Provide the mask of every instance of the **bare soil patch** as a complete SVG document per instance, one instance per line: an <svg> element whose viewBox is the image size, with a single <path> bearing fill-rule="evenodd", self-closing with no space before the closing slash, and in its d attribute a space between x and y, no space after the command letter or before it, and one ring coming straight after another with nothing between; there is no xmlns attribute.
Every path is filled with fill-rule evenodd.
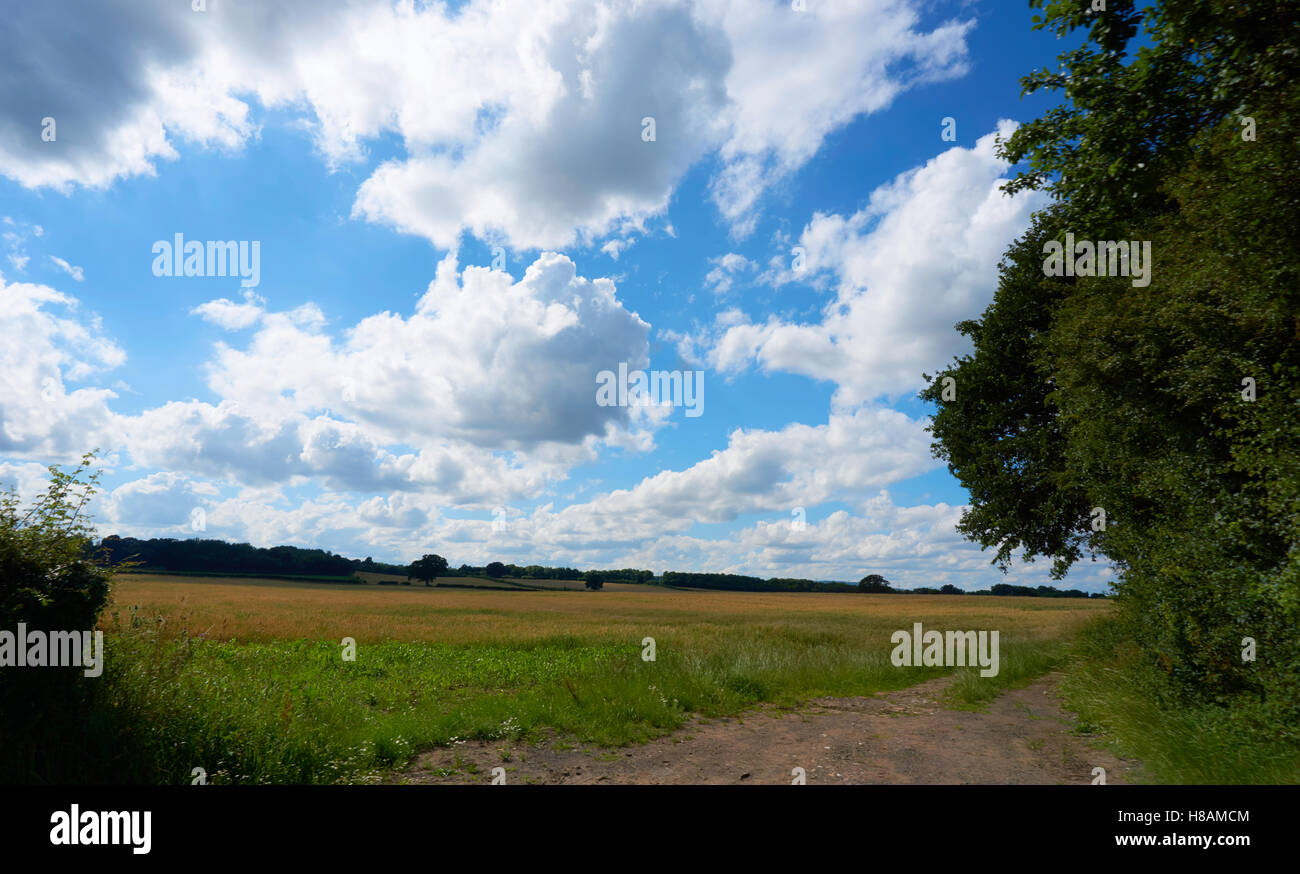
<svg viewBox="0 0 1300 874"><path fill-rule="evenodd" d="M952 679L940 678L906 689L867 697L818 699L797 713L765 707L736 718L692 721L677 732L648 743L623 748L569 747L554 740L532 746L503 741L467 741L423 752L408 770L394 776L393 783L491 783L494 768L504 768L506 784L790 784L796 768L804 769L806 784L1091 784L1095 767L1105 768L1107 784L1125 784L1139 765L1097 748L1089 737L1076 733L1074 721L1062 708L1055 690L1058 675L1052 674L995 698L985 712L945 708L940 696Z"/></svg>

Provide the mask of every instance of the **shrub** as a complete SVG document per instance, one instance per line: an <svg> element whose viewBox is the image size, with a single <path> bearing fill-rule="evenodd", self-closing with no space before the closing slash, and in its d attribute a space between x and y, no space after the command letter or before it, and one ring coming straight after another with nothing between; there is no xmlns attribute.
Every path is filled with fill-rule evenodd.
<svg viewBox="0 0 1300 874"><path fill-rule="evenodd" d="M87 454L70 474L50 466L50 482L45 492L24 510L15 490L0 491L0 630L15 632L19 623L24 623L29 631L86 631L94 629L109 592L111 569L91 552L92 533L85 510L99 475L88 471L94 454ZM58 761L58 757L41 753L39 749L81 732L92 679L86 678L80 668L79 667L0 670L0 725L4 726L6 741L0 748L0 777L7 782L40 779L33 771L41 761Z"/></svg>

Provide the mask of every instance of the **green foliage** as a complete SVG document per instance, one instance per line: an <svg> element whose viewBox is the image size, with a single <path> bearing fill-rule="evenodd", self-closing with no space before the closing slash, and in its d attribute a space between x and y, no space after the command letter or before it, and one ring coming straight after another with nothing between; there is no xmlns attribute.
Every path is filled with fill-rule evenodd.
<svg viewBox="0 0 1300 874"><path fill-rule="evenodd" d="M90 548L92 533L84 508L94 493L98 474L89 471L93 456L89 454L69 473L51 465L48 489L25 510L14 491L0 493L0 628L13 633L20 622L30 631L93 631L109 591L110 569L94 557ZM38 761L60 759L50 751L70 735L83 733L87 699L99 678L88 678L75 666L48 667L6 668L0 672L0 724L4 729L4 743L0 745L0 782L31 782L50 776L33 769Z"/></svg>
<svg viewBox="0 0 1300 874"><path fill-rule="evenodd" d="M623 569L606 569L597 571L604 582L622 582L644 584L650 584L654 578L653 571L641 569L625 568ZM563 579L574 577L557 577Z"/></svg>
<svg viewBox="0 0 1300 874"><path fill-rule="evenodd" d="M1060 56L1058 69L1036 71L1022 79L1022 94L1059 90L1066 100L1041 118L1022 125L1006 142L1002 154L1014 164L1028 158L1030 165L1007 186L1008 192L1044 187L1095 233L1139 215L1159 214L1174 208L1162 183L1188 166L1195 152L1194 137L1231 117L1250 114L1249 105L1269 99L1300 78L1300 55L1294 46L1300 19L1296 3L1276 0L1171 0L1139 5L1133 0L1110 0L1104 13L1092 13L1090 0L1031 0L1030 6L1042 10L1034 26L1065 38L1077 30L1087 31L1085 44ZM1145 43L1130 51L1141 30Z"/></svg>
<svg viewBox="0 0 1300 874"><path fill-rule="evenodd" d="M1048 556L1054 561L1053 574L1059 579L1088 547L1090 502L1065 465L1066 439L1058 425L1058 410L1049 395L1052 378L1039 367L1042 345L1051 328L1052 309L1073 287L1067 280L1043 276L1042 249L1061 213L1057 208L1036 216L1029 230L1014 243L1001 262L999 282L994 301L980 320L961 322L956 329L970 338L976 350L931 378L920 396L938 406L929 428L936 439L932 449L970 492L970 504L957 529L983 547L996 549L994 561L1005 569L1019 550L1027 560ZM945 377L955 381L955 399L944 400Z"/></svg>
<svg viewBox="0 0 1300 874"><path fill-rule="evenodd" d="M106 599L109 575L101 564L91 558L89 548L93 534L84 511L95 490L98 473L88 472L93 456L88 454L71 473L49 466L50 482L45 492L27 510L22 509L18 496L12 491L0 492L0 628L11 628L18 622L25 622L30 629L92 629Z"/></svg>
<svg viewBox="0 0 1300 874"><path fill-rule="evenodd" d="M661 578L661 584L681 588L693 588L732 591L775 592L838 592L843 593L857 591L857 587L845 583L816 581L805 579L779 578L764 579L750 576L733 574L666 571Z"/></svg>
<svg viewBox="0 0 1300 874"><path fill-rule="evenodd" d="M1066 463L1115 523L1096 536L1102 550L1122 563L1121 591L1134 608L1128 611L1135 635L1186 694L1226 702L1243 689L1270 698L1284 719L1300 719L1300 643L1294 630L1300 617L1300 436L1300 164L1294 154L1300 123L1294 109L1299 91L1286 102L1259 104L1255 112L1267 122L1265 139L1244 143L1230 119L1199 136L1196 162L1166 186L1178 209L1136 228L1131 236L1150 238L1161 257L1159 281L1139 292L1120 279L1086 279L1060 309L1043 357L1055 378L1063 430L1070 436ZM1246 662L1239 656L1244 635L1258 641L1259 662ZM1243 398L1245 379L1255 381L1255 400Z"/></svg>
<svg viewBox="0 0 1300 874"><path fill-rule="evenodd" d="M1079 716L1079 729L1110 745L1118 755L1142 762L1139 781L1166 784L1255 785L1300 783L1300 748L1295 725L1282 724L1257 697L1243 693L1230 706L1171 700L1167 678L1147 657L1121 624L1100 622L1084 630L1075 643L1073 657L1067 662L1061 685L1065 705Z"/></svg>
<svg viewBox="0 0 1300 874"><path fill-rule="evenodd" d="M1124 631L1136 645L1136 659L1161 682L1149 700L1173 708L1219 707L1230 723L1271 726L1280 740L1300 717L1300 424L1300 104L1300 6L1294 3L1169 0L1137 9L1132 2L1111 2L1105 14L1089 15L1083 2L1039 0L1045 26L1064 36L1086 25L1088 42L1062 55L1060 68L1024 78L1025 90L1061 89L1068 102L1018 130L1004 146L1004 157L1030 165L1007 189L1046 188L1056 198L1005 255L994 302L979 320L958 325L975 350L932 378L922 395L938 407L931 426L935 452L971 492L971 506L959 526L1006 567L1014 553L1051 559L1057 577L1086 555L1104 555L1113 563ZM1126 277L1045 277L1043 244L1069 232L1079 240L1151 240L1152 282L1139 289ZM1128 56L1128 46L1140 27L1150 42ZM1241 117L1254 119L1256 140L1243 140ZM1257 662L1242 657L1246 636L1257 641ZM1093 507L1104 508L1108 524L1093 530ZM943 377L955 379L956 395L945 398Z"/></svg>
<svg viewBox="0 0 1300 874"><path fill-rule="evenodd" d="M426 587L430 586L432 580L444 574L449 566L447 560L441 556L434 554L427 554L410 565L407 572L408 577L414 578L423 581Z"/></svg>
<svg viewBox="0 0 1300 874"><path fill-rule="evenodd" d="M886 579L881 574L870 574L861 579L858 585L860 591L868 593L887 593L895 591Z"/></svg>
<svg viewBox="0 0 1300 874"><path fill-rule="evenodd" d="M601 572L592 570L583 574L582 579L585 585L588 590L597 591L603 589L604 579Z"/></svg>
<svg viewBox="0 0 1300 874"><path fill-rule="evenodd" d="M167 572L267 575L325 576L343 578L349 577L357 570L393 572L395 567L372 562L368 565L324 550L282 546L258 548L245 543L229 543L214 539L190 539L158 538L146 540L110 535L104 538L100 547L107 559L113 562L131 561L144 569Z"/></svg>

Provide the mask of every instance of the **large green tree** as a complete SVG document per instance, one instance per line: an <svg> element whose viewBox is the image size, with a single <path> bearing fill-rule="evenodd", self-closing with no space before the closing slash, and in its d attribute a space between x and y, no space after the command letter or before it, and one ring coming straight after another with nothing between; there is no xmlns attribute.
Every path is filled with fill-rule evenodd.
<svg viewBox="0 0 1300 874"><path fill-rule="evenodd" d="M1030 229L1013 245L1001 263L995 301L980 319L958 323L957 330L971 339L975 352L957 359L952 366L933 377L921 396L938 406L930 428L936 439L934 451L970 492L970 505L959 525L960 532L987 548L996 549L994 560L1005 569L1017 550L1028 560L1044 556L1054 561L1054 574L1061 577L1087 548L1091 509L1085 492L1073 479L1065 462L1066 442L1058 424L1058 410L1048 396L1052 388L1051 376L1039 363L1042 345L1051 327L1053 309L1072 289L1068 280L1044 276L1042 249L1062 211L1055 207L1036 216Z"/></svg>
<svg viewBox="0 0 1300 874"><path fill-rule="evenodd" d="M1014 163L1028 160L1028 165L1006 186L1009 192L1043 188L1069 207L1070 216L1094 231L1176 208L1164 183L1188 166L1194 155L1196 137L1224 120L1250 116L1250 108L1288 89L1300 75L1300 53L1296 52L1296 33L1300 26L1300 5L1292 0L1165 0L1139 4L1132 0L1107 0L1105 11L1092 11L1092 0L1030 0L1036 29L1048 30L1064 40L1086 33L1082 45L1059 56L1057 68L1034 71L1022 79L1022 94L1058 91L1065 100L1040 118L1021 125L1004 145L1003 155Z"/></svg>
<svg viewBox="0 0 1300 874"><path fill-rule="evenodd" d="M860 580L858 585L859 591L867 593L890 593L894 591L888 580L879 574L869 574Z"/></svg>
<svg viewBox="0 0 1300 874"><path fill-rule="evenodd" d="M426 587L430 586L432 581L445 573L448 567L447 559L435 554L427 554L411 564L408 569L408 577L423 581Z"/></svg>
<svg viewBox="0 0 1300 874"><path fill-rule="evenodd" d="M1176 693L1220 702L1250 695L1276 711L1275 725L1295 725L1300 714L1300 554L1300 164L1295 145L1300 139L1300 3L1169 0L1139 9L1126 0L1110 0L1104 13L1088 13L1089 2L1040 2L1040 25L1065 36L1086 28L1085 44L1062 55L1059 69L1028 75L1024 90L1057 89L1065 103L1019 129L1002 148L1007 159L1029 163L1007 189L1044 188L1054 199L1004 257L994 301L980 319L958 325L974 349L931 379L922 396L935 403L934 449L971 493L960 528L1005 567L1015 553L1050 559L1058 576L1086 554L1102 554L1114 564L1123 614L1151 662L1165 670ZM1077 239L1149 241L1154 262L1149 286L1135 286L1129 277L1046 276L1043 245L1069 232ZM1240 655L1247 636L1258 641L1257 663Z"/></svg>

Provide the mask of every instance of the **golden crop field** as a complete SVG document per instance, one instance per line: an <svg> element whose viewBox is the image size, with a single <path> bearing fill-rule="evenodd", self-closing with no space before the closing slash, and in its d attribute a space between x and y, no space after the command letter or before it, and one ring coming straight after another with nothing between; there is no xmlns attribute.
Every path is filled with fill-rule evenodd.
<svg viewBox="0 0 1300 874"><path fill-rule="evenodd" d="M927 628L1000 629L1003 635L1035 639L1068 638L1081 625L1112 606L1103 600L927 595L869 595L826 593L764 593L679 590L629 584L607 584L604 591L541 591L332 584L234 578L189 578L182 576L133 574L116 578L105 627L114 612L136 607L146 616L162 616L167 627L219 640L261 641L301 639L334 640L346 636L372 641L431 641L456 644L517 643L563 635L610 640L638 640L647 635L685 638L743 631L825 633L850 641L923 622Z"/></svg>

